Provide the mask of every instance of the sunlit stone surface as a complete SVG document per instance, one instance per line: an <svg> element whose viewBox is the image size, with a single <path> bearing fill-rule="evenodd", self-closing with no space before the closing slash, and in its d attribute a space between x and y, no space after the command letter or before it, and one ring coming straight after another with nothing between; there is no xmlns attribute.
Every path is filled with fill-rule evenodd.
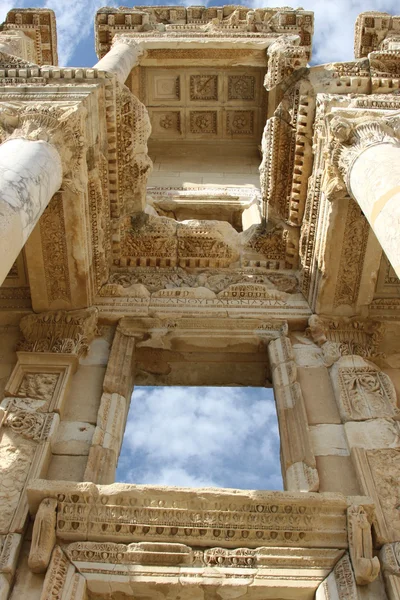
<svg viewBox="0 0 400 600"><path fill-rule="evenodd" d="M0 31L0 467L0 600L229 600L398 600L400 596L400 437L398 395L400 391L399 170L399 16L373 12L360 14L355 27L355 61L310 66L314 15L306 9L159 5L100 9L95 17L96 66L81 68L58 66L55 13L48 9L11 9ZM115 483L118 458L126 483ZM253 390L239 406L239 396L247 387ZM140 386L154 390L145 402Z"/></svg>

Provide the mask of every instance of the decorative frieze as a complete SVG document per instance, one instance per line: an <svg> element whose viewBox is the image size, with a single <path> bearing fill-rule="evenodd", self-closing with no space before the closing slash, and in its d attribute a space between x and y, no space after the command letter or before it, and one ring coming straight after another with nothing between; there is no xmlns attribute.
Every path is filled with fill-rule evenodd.
<svg viewBox="0 0 400 600"><path fill-rule="evenodd" d="M31 508L34 513L42 499L48 497L57 498L57 536L61 539L75 541L83 540L128 543L143 541L143 535L150 542L171 542L199 546L219 546L229 548L245 547L256 548L261 544L265 546L345 548L347 544L345 521L346 503L342 496L280 492L234 492L226 491L222 493L209 490L198 490L195 494L187 489L173 490L153 487L149 498L149 487L118 484L111 486L97 486L88 483L76 484L42 481L36 481L30 488L28 494Z"/></svg>

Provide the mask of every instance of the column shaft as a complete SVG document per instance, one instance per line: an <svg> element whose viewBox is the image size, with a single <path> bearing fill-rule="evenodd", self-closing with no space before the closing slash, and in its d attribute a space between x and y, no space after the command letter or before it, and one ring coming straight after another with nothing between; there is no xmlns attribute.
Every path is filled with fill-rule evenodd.
<svg viewBox="0 0 400 600"><path fill-rule="evenodd" d="M4 280L30 234L53 195L60 188L62 181L62 168L60 156L55 148L45 141L29 141L25 139L20 138L9 140L0 145L0 285Z"/></svg>
<svg viewBox="0 0 400 600"><path fill-rule="evenodd" d="M400 278L400 145L392 143L378 143L365 149L356 159L352 166L349 176L350 192L357 201L364 213L396 273Z"/></svg>
<svg viewBox="0 0 400 600"><path fill-rule="evenodd" d="M109 52L96 64L95 63L94 68L104 70L115 75L119 83L123 85L130 73L133 67L137 65L139 58L143 51L139 45L131 42L120 41L118 40L111 48Z"/></svg>

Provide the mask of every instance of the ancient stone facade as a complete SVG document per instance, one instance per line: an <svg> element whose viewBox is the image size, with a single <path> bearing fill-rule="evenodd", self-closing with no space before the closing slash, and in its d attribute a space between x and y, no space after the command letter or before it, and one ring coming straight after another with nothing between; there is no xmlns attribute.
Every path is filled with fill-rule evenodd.
<svg viewBox="0 0 400 600"><path fill-rule="evenodd" d="M0 600L90 600L242 598L248 599L393 600L400 599L400 407L400 216L400 18L382 13L362 13L355 24L355 61L310 67L314 15L305 9L226 7L149 6L98 10L95 23L98 63L90 68L57 67L56 22L50 9L15 9L9 12L0 34ZM225 385L232 384L274 388L280 433L284 492L151 487L113 483L134 385Z"/></svg>

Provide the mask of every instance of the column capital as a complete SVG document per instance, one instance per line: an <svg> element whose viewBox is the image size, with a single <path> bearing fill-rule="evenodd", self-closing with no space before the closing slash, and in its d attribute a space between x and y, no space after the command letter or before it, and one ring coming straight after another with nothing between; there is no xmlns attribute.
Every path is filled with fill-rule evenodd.
<svg viewBox="0 0 400 600"><path fill-rule="evenodd" d="M124 44L130 46L130 47L138 50L141 55L144 51L144 43L138 42L135 38L125 34L117 34L113 37L111 47L114 47L120 44Z"/></svg>
<svg viewBox="0 0 400 600"><path fill-rule="evenodd" d="M21 319L20 328L24 339L20 342L18 350L33 352L52 352L70 354L82 356L88 352L88 345L94 337L96 332L98 312L95 308L71 311L54 311L28 315Z"/></svg>
<svg viewBox="0 0 400 600"><path fill-rule="evenodd" d="M326 152L326 156L328 160L327 178L325 182L325 188L328 198L332 200L347 193L351 193L350 178L351 170L354 163L364 151L374 145L385 144L400 145L400 113L394 113L387 117L357 115L344 111L329 114L325 119L326 133L328 142Z"/></svg>
<svg viewBox="0 0 400 600"><path fill-rule="evenodd" d="M23 102L3 102L0 107L0 141L4 142L13 139L24 139L30 141L44 141L50 143L58 151L62 163L64 183L75 189L72 183L74 175L79 168L84 155L83 120L86 114L86 109L78 102L47 102L39 103Z"/></svg>

